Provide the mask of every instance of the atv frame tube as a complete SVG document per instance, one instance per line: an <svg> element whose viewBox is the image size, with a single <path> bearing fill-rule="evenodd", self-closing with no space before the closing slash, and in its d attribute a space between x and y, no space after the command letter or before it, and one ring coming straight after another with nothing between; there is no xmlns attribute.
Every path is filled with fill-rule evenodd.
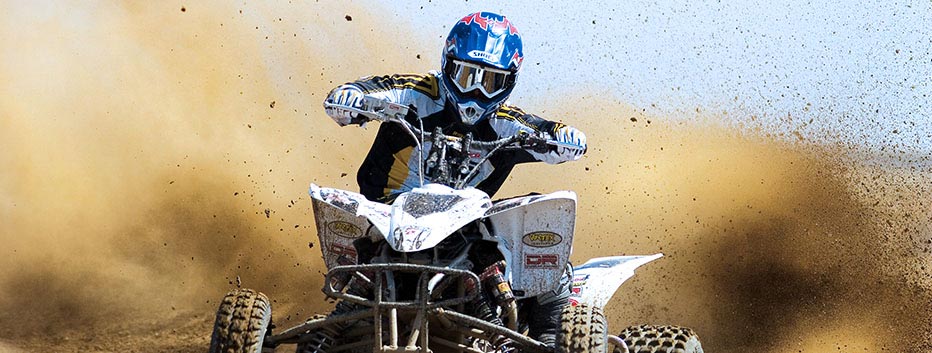
<svg viewBox="0 0 932 353"><path fill-rule="evenodd" d="M306 342L313 337L307 333L326 326L373 317L373 339L337 345L331 348L332 353L372 344L375 353L427 352L430 319L436 319L445 330L457 332L460 336L459 342L437 337L430 337L435 343L463 353L485 353L465 345L462 337L467 336L491 341L493 335L499 335L512 339L518 348L535 353L554 353L553 349L512 329L495 325L483 320L458 312L452 308L463 305L479 296L479 277L471 271L415 264L369 264L363 265L338 266L329 271L325 277L324 293L331 298L349 301L367 307L350 313L312 320L266 338L265 347L275 347L282 344ZM414 301L385 300L382 277L390 276L395 272L420 274L418 290ZM364 273L373 274L374 280L368 281L373 287L373 300L337 290L333 285L334 279L347 274L359 276ZM440 274L444 275L444 279L459 284L456 297L432 302L429 287L430 278ZM398 312L413 312L415 316L404 345L400 344L398 317ZM383 345L382 322L387 315L389 328L388 344ZM476 285L467 286L469 280Z"/></svg>

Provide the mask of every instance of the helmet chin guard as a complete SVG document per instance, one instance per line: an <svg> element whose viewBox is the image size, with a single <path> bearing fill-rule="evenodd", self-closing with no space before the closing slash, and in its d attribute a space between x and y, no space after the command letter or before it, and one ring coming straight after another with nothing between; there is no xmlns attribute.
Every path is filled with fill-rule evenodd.
<svg viewBox="0 0 932 353"><path fill-rule="evenodd" d="M457 103L458 112L463 123L473 125L480 121L485 114L486 116L486 109L481 108L479 105L474 102L468 102L464 103Z"/></svg>

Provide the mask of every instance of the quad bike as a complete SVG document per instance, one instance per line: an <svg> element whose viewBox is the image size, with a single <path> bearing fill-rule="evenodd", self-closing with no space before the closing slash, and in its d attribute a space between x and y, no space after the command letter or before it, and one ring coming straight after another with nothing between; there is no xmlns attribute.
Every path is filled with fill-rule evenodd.
<svg viewBox="0 0 932 353"><path fill-rule="evenodd" d="M530 195L492 202L487 194L469 185L493 154L501 151L524 149L545 152L555 146L573 148L537 135L522 134L494 141L474 141L471 136L457 137L444 135L439 129L430 133L406 120L408 107L366 96L361 109L348 108L371 119L400 125L417 142L419 187L400 194L390 204L370 201L358 193L310 185L310 189L322 253L327 269L323 294L339 301L333 313L319 316L274 335L271 329L271 306L266 295L247 289L234 289L220 302L209 352L270 352L281 344L297 344L298 353L374 352L379 353L421 352L508 353L515 351L541 353L703 352L697 337L691 330L674 326L639 326L627 328L618 336L608 334L604 307L621 283L633 276L635 268L663 256L614 256L593 259L578 267L569 265L575 226L576 196L572 191L560 191L543 195ZM570 285L570 298L563 306L555 346L547 345L528 336L527 300L554 290L561 285Z"/></svg>

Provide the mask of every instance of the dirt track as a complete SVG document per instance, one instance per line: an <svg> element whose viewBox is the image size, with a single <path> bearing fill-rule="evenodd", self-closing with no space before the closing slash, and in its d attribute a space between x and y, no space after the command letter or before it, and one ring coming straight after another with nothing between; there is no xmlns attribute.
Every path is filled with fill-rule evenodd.
<svg viewBox="0 0 932 353"><path fill-rule="evenodd" d="M375 130L339 129L322 114L319 101L332 85L364 74L432 70L433 60L412 60L414 54L382 47L364 11L317 4L311 10L155 4L52 9L40 16L24 6L0 5L8 17L0 32L0 52L13 53L0 68L0 163L7 167L0 180L0 343L0 352L14 346L27 351L204 351L215 305L236 278L274 298L276 321L284 327L326 307L319 292L321 267L306 190L309 183L354 189L353 175ZM927 156L899 155L878 167L870 163L890 156L736 131L717 124L712 116L687 124L642 114L621 103L592 104L586 91L539 108L552 117L564 116L559 108L585 101L590 110L567 120L590 133L592 150L581 163L519 168L501 195L570 188L580 194L580 213L575 261L601 255L665 253L667 257L646 267L617 295L609 313L613 327L642 322L680 324L696 328L709 352L779 352L930 351L932 287L927 260L932 243L929 201L930 162ZM366 55L346 57L315 37L348 37L349 51L381 55L385 62L365 62ZM16 28L37 28L13 40ZM563 184L541 184L539 180L563 180Z"/></svg>

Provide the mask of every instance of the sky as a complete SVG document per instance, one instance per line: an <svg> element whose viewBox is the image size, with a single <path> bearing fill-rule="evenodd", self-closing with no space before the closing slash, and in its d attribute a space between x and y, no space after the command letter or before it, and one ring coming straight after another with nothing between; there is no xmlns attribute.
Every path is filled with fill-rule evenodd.
<svg viewBox="0 0 932 353"><path fill-rule="evenodd" d="M932 153L932 8L931 1L739 1L698 1L638 0L621 2L589 0L576 2L570 11L567 6L542 4L536 1L399 1L386 5L394 17L424 30L425 50L438 52L442 38L457 19L473 11L488 10L506 15L522 32L527 60L513 99L537 102L546 100L545 96L575 91L580 87L590 87L594 96L620 100L651 113L673 119L690 119L710 115L726 124L766 131L810 142L855 146L873 152L897 152L923 156Z"/></svg>

